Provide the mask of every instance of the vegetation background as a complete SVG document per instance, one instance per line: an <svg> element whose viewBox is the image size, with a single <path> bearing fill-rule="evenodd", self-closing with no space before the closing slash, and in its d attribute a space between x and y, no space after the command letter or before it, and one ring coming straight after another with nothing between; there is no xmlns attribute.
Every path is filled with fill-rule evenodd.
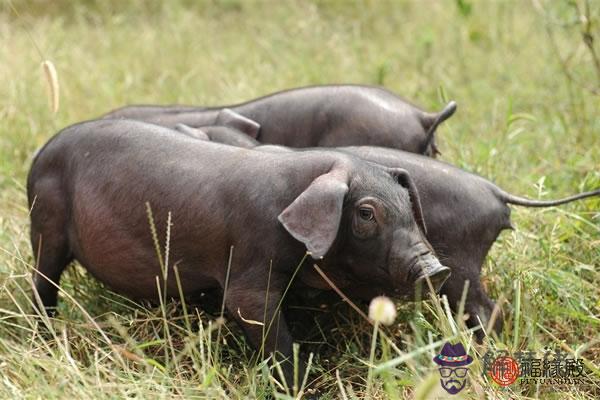
<svg viewBox="0 0 600 400"><path fill-rule="evenodd" d="M217 105L242 101L285 88L324 83L380 84L430 110L439 110L448 98L458 101L459 111L437 132L443 159L490 179L511 192L545 200L600 187L600 2L595 0L469 1L240 1L135 1L1 0L0 13L0 398L62 398L178 397L219 398L294 397L275 385L265 364L253 363L242 336L233 324L221 325L214 315L174 304L152 307L136 304L109 292L77 266L63 276L59 316L43 335L30 303L32 259L28 238L28 213L24 184L33 152L61 128L129 103L179 103ZM443 397L431 359L437 348L429 345L442 337L462 340L476 360L471 369L470 385L461 396L509 398L598 398L600 392L600 202L598 198L549 209L513 209L514 231L503 232L484 265L482 279L493 298L501 299L506 318L504 334L478 347L460 321L446 314L443 302L433 299L421 305L402 304L396 325L387 331L399 348L378 340L377 351L370 357L371 327L348 308L339 315L340 326L322 335L309 380L324 398L354 398ZM542 351L545 347L560 348L586 360L591 377L587 385L541 386L515 384L503 389L481 376L480 356L490 349ZM60 83L60 109L54 114L50 108L40 64L46 59L55 63ZM397 365L377 370L368 366L390 360Z"/></svg>

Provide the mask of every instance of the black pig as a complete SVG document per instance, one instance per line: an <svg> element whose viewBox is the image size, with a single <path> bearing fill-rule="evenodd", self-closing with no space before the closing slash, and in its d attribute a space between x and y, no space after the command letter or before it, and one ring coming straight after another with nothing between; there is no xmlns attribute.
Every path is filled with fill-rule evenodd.
<svg viewBox="0 0 600 400"><path fill-rule="evenodd" d="M388 90L378 87L354 85L327 85L299 88L279 92L237 105L205 108L185 106L127 106L106 114L104 118L123 118L139 120L173 128L178 124L183 124L196 128L207 125L228 125L242 131L263 143L283 145L293 147L328 147L358 145L368 145L388 147L433 156L438 153L434 136L436 128L456 112L456 102L450 102L440 113L428 113L404 100Z"/></svg>
<svg viewBox="0 0 600 400"><path fill-rule="evenodd" d="M456 310L461 298L465 281L470 281L464 311L470 315L466 325L473 327L489 320L495 304L485 292L480 281L480 276L482 265L491 247L502 230L512 229L509 204L530 207L546 207L559 205L588 197L600 195L600 189L571 196L563 199L546 201L532 200L510 194L501 189L490 181L449 164L411 153L391 149L363 146L365 147L346 147L339 150L388 167L406 169L413 179L419 193L423 209L423 215L427 229L427 238L445 265L451 268L452 274L441 289L441 293L447 295L450 305ZM496 320L495 331L500 332L502 325L502 317ZM481 330L476 333L479 340L484 338Z"/></svg>
<svg viewBox="0 0 600 400"><path fill-rule="evenodd" d="M483 262L493 244L502 230L511 228L509 204L531 207L546 207L559 205L587 197L600 195L600 190L578 194L564 199L545 201L532 200L509 194L486 179L458 168L449 164L418 155L398 150L366 146L336 148L336 150L358 156L365 160L389 167L406 169L413 178L421 199L425 223L428 229L426 236L444 263L451 268L452 274L441 289L441 293L447 295L451 307L456 310L461 297L465 282L469 279L469 289L464 310L469 314L468 325L472 327L489 320L495 304L483 290L479 278ZM204 139L235 145L247 136L238 130L230 128L225 135ZM261 151L286 153L299 151L282 146L262 145L255 148ZM501 332L502 320L497 318L494 328L496 332ZM483 338L483 331L477 331L477 337L480 342ZM356 290L348 295L356 294Z"/></svg>
<svg viewBox="0 0 600 400"><path fill-rule="evenodd" d="M449 270L438 262L423 234L424 226L418 193L406 171L373 165L353 156L333 151L310 151L287 154L257 151L198 140L159 126L128 120L98 120L75 125L62 130L44 146L35 158L28 177L27 188L31 217L31 242L36 259L35 288L45 308L51 312L57 301L57 286L62 272L71 260L77 260L95 277L117 291L134 299L158 299L157 277L163 277L152 240L145 204L149 203L156 221L163 224L172 210L170 257L177 264L182 288L186 296L192 297L209 288L224 288L230 249L234 246L225 306L243 328L252 344L258 348L263 344L267 354L276 350L288 358L292 355L292 340L284 319L275 318L284 290L307 250L318 265L343 289L368 285L390 295L406 295L427 276L438 289L448 277ZM299 281L309 286L320 280L309 265L299 271ZM165 295L177 296L178 291L174 272L169 264ZM244 319L264 322L277 321L262 338L263 326L245 323ZM286 377L290 378L290 366L286 363Z"/></svg>

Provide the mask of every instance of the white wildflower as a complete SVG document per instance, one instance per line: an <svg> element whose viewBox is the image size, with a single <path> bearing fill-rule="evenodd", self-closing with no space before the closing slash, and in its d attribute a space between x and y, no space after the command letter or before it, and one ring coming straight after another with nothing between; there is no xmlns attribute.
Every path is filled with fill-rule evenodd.
<svg viewBox="0 0 600 400"><path fill-rule="evenodd" d="M394 321L396 317L396 307L394 303L387 297L383 296L379 296L372 299L369 306L369 318L374 321L380 323L384 325L391 325Z"/></svg>

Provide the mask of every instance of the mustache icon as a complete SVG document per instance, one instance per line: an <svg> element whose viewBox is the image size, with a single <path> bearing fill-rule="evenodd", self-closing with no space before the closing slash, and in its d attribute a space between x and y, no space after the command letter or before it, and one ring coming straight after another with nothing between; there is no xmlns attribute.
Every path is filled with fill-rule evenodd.
<svg viewBox="0 0 600 400"><path fill-rule="evenodd" d="M457 387L461 387L462 386L462 382L458 380L454 379L449 379L444 382L445 386L449 387L453 386Z"/></svg>
<svg viewBox="0 0 600 400"><path fill-rule="evenodd" d="M460 392L464 387L466 383L466 380L458 381L460 380L453 379L449 379L447 380L441 380L441 382L442 388L451 394L456 394Z"/></svg>

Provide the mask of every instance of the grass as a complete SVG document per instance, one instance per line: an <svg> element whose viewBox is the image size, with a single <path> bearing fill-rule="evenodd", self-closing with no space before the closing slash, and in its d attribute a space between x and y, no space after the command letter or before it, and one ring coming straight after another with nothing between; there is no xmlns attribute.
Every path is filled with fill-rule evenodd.
<svg viewBox="0 0 600 400"><path fill-rule="evenodd" d="M33 261L28 238L28 213L24 184L32 153L60 128L128 103L222 104L240 101L288 87L331 82L381 84L429 109L439 110L448 98L458 101L460 111L439 130L439 145L444 159L490 179L511 192L537 198L551 198L600 187L600 82L593 53L582 38L583 31L596 39L591 48L599 52L600 8L593 0L586 20L584 2L551 1L415 1L203 2L35 1L11 0L0 5L0 398L106 398L135 397L260 398L276 392L285 399L285 391L276 386L266 363L255 363L238 328L207 312L167 301L157 308L134 303L106 290L79 267L70 268L61 281L60 313L49 332L40 328L41 320L32 315L30 275ZM439 299L419 304L400 304L398 322L385 332L391 343L380 337L370 393L375 398L413 397L419 399L443 396L431 359L441 344L430 346L442 338L459 337L475 357L465 397L593 399L600 393L600 200L594 199L551 209L513 208L515 230L502 233L484 265L482 279L493 298L504 299L505 327L501 336L478 347L457 317L449 316ZM324 398L364 398L373 328L351 309L338 306L333 313L337 325L301 347L320 350L314 355L311 380ZM513 386L501 389L482 378L480 356L489 348L542 350L545 346L566 348L587 359L592 372L589 386ZM60 83L60 109L52 114L40 65L45 59L54 62ZM165 232L157 232L162 244Z"/></svg>

